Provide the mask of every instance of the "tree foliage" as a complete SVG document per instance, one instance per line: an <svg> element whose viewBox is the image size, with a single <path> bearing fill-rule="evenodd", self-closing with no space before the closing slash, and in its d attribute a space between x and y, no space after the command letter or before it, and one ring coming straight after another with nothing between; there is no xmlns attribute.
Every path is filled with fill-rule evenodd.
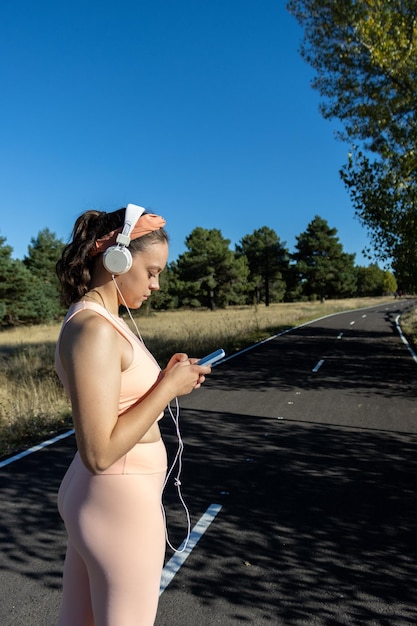
<svg viewBox="0 0 417 626"><path fill-rule="evenodd" d="M39 232L38 238L32 240L28 255L23 261L12 258L12 249L6 242L5 238L0 238L0 324L9 325L47 322L57 317L62 311L59 303L58 284L55 272L55 265L58 259L59 253L63 244L51 233L47 230Z"/></svg>
<svg viewBox="0 0 417 626"><path fill-rule="evenodd" d="M366 267L360 266L356 268L357 285L356 292L357 296L362 297L376 297L391 293L395 293L397 290L397 284L393 274L389 271L381 269L377 264L373 263Z"/></svg>
<svg viewBox="0 0 417 626"><path fill-rule="evenodd" d="M268 307L270 302L283 300L286 288L284 277L288 270L289 262L289 252L281 242L275 231L266 225L252 233L244 236L236 247L236 251L239 257L246 256L249 267L249 281L253 290L253 298L258 304L262 299Z"/></svg>
<svg viewBox="0 0 417 626"><path fill-rule="evenodd" d="M304 29L304 40L300 52L317 73L312 85L322 95L321 112L325 118L338 118L342 123L341 138L350 142L352 150L348 163L341 171L341 175L351 195L355 210L361 222L369 229L377 258L392 258L399 269L417 284L411 268L416 262L416 248L411 244L417 240L417 157L416 148L417 126L417 108L415 102L417 87L417 0L289 0L287 5Z"/></svg>
<svg viewBox="0 0 417 626"><path fill-rule="evenodd" d="M297 275L303 297L311 298L317 297L321 299L348 297L354 295L356 290L356 277L354 269L354 254L343 253L343 248L337 236L337 229L329 227L327 221L322 218L316 216L308 225L306 230L297 237L296 252L292 255L295 262L294 269Z"/></svg>
<svg viewBox="0 0 417 626"><path fill-rule="evenodd" d="M32 238L28 248L28 254L24 258L23 262L32 274L37 276L42 280L50 281L51 277L55 277L55 267L65 244L52 233L47 227L39 232L36 238Z"/></svg>
<svg viewBox="0 0 417 626"><path fill-rule="evenodd" d="M396 291L397 287L393 275L374 266L352 270L354 255L345 254L336 234L336 229L330 228L326 221L317 216L299 236L296 251L292 256L271 227L264 226L243 237L234 252L230 248L230 240L224 238L220 230L197 227L185 240L187 251L169 264L160 277L160 288L144 306L142 313L146 315L152 310L176 309L182 307L207 307L211 309L238 304L265 303L321 297L342 297L348 295L375 295ZM13 248L0 236L0 326L46 322L61 317L64 312L60 306L55 268L63 243L47 228L32 239L24 260L12 259ZM355 279L358 285L355 292Z"/></svg>
<svg viewBox="0 0 417 626"><path fill-rule="evenodd" d="M345 130L344 137L365 142L366 148L384 157L401 156L404 172L410 169L415 170L415 130L417 123L415 100L417 77L417 6L415 0L313 0L289 0L287 5L304 29L304 39L301 49L302 55L317 73L312 85L325 98L320 107L325 118L337 118L343 122Z"/></svg>
<svg viewBox="0 0 417 626"><path fill-rule="evenodd" d="M245 297L245 292L248 270L246 259L236 257L233 251L229 249L230 240L224 238L220 230L196 227L185 241L188 250L178 258L177 264L178 276L183 285L182 295L181 299L183 304L191 306L205 306L213 310L217 307L223 307L230 304L244 303Z"/></svg>

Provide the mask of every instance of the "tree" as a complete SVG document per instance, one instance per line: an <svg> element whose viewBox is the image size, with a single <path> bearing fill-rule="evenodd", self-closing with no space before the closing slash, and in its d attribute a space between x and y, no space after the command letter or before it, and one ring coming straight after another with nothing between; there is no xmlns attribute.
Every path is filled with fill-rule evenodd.
<svg viewBox="0 0 417 626"><path fill-rule="evenodd" d="M48 321L58 316L62 311L59 296L60 286L55 270L56 264L61 254L64 244L56 235L46 228L39 232L37 237L31 239L31 243L28 247L28 254L23 261L24 265L37 280L38 288L38 301L44 303L38 307L39 321Z"/></svg>
<svg viewBox="0 0 417 626"><path fill-rule="evenodd" d="M344 128L338 135L351 143L352 149L347 166L342 168L341 175L351 195L355 210L360 220L370 232L376 255L381 259L396 258L405 248L408 254L400 263L403 273L410 278L416 258L416 249L409 242L417 240L417 156L416 152L417 114L415 95L417 88L417 6L415 0L339 0L289 0L287 7L295 16L304 29L304 40L300 51L317 73L312 85L324 97L320 107L323 117L340 119Z"/></svg>
<svg viewBox="0 0 417 626"><path fill-rule="evenodd" d="M45 271L41 271L42 263L40 263L41 255L39 257L38 262L35 266L28 262L31 258L23 261L10 258L13 250L7 243L5 238L0 237L0 324L7 325L38 323L48 321L56 317L61 311L58 295L58 285L54 270L52 271L52 262L45 264Z"/></svg>
<svg viewBox="0 0 417 626"><path fill-rule="evenodd" d="M368 267L356 266L357 286L357 295L361 297L368 297L381 296L387 293L393 293L396 291L397 287L395 279L392 273L388 271L385 271L376 264L370 264Z"/></svg>
<svg viewBox="0 0 417 626"><path fill-rule="evenodd" d="M10 258L13 250L12 247L6 244L6 239L0 236L0 300L2 305L0 310L1 316L1 323L4 325L12 325L36 321L38 309L42 300L37 292L38 282L27 269L22 261Z"/></svg>
<svg viewBox="0 0 417 626"><path fill-rule="evenodd" d="M283 277L288 270L289 262L289 255L288 251L280 241L275 231L267 226L263 226L252 233L244 236L236 247L237 256L246 256L249 268L249 280L252 286L254 298L258 304L263 298L267 307L271 301L278 300L282 300L285 292L286 284Z"/></svg>
<svg viewBox="0 0 417 626"><path fill-rule="evenodd" d="M12 247L6 244L6 238L0 236L0 304L1 302L0 311L0 319L1 323L7 323L9 315L8 305L13 297L13 283L12 279L13 275L14 266L11 256L13 250Z"/></svg>
<svg viewBox="0 0 417 626"><path fill-rule="evenodd" d="M385 269L384 274L383 294L389 294L389 293L393 294L397 292L398 285L393 273Z"/></svg>
<svg viewBox="0 0 417 626"><path fill-rule="evenodd" d="M56 281L55 267L64 246L63 241L57 238L55 234L51 232L47 227L39 232L37 237L31 239L31 243L28 247L28 254L23 261L26 267L30 270L32 274L37 276L41 279L49 282Z"/></svg>
<svg viewBox="0 0 417 626"><path fill-rule="evenodd" d="M185 240L188 251L178 257L177 264L178 276L183 285L183 291L181 295L181 304L192 306L205 306L213 310L217 307L223 307L229 304L243 303L245 298L245 292L248 274L248 268L245 259L237 259L234 253L229 248L230 240L224 238L218 229L208 230L197 226Z"/></svg>
<svg viewBox="0 0 417 626"><path fill-rule="evenodd" d="M417 83L417 50L414 43L417 33L417 8L415 0L338 0L289 0L287 7L295 16L304 29L304 40L301 47L302 57L318 72L312 84L325 99L319 108L325 118L337 118L343 122L345 128L344 137L358 139L366 143L368 149L383 156L402 155L405 168L408 161L415 169L416 157L411 154L415 149L415 130L417 122L415 103L415 95Z"/></svg>
<svg viewBox="0 0 417 626"><path fill-rule="evenodd" d="M294 270L298 277L302 293L305 297L312 298L319 297L319 299L348 297L354 295L356 288L356 280L354 268L354 254L345 254L337 236L337 229L329 227L327 221L316 215L313 220L309 223L307 229L296 238L296 252L292 255L295 262Z"/></svg>

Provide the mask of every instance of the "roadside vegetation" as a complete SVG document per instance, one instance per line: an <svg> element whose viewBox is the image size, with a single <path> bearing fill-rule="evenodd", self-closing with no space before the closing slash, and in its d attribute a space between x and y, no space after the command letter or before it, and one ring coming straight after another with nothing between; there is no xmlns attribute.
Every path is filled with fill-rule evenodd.
<svg viewBox="0 0 417 626"><path fill-rule="evenodd" d="M141 314L135 318L145 342L163 367L173 352L182 351L194 356L200 356L219 347L223 347L227 354L232 354L252 344L285 330L323 316L338 312L392 301L392 297L382 298L363 298L296 303L233 307L211 311L202 309L190 311L181 310L153 312L147 315ZM51 436L62 430L71 427L71 414L68 402L54 370L54 350L59 331L59 324L11 327L0 332L0 455L6 455ZM415 329L417 323L417 313L413 321Z"/></svg>
<svg viewBox="0 0 417 626"><path fill-rule="evenodd" d="M401 326L403 331L406 335L408 340L412 343L415 350L417 346L417 309L414 309L409 313L405 315L401 319Z"/></svg>

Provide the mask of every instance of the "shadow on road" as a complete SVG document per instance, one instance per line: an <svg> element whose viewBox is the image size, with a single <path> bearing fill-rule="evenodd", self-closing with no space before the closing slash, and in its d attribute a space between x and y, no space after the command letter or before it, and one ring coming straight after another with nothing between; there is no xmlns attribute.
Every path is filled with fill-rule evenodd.
<svg viewBox="0 0 417 626"><path fill-rule="evenodd" d="M65 537L64 528L56 507L56 497L61 479L67 469L69 456L68 448L74 446L67 442L52 448L47 448L9 465L0 470L1 499L0 538L0 564L3 590L7 580L12 585L16 585L12 590L14 597L11 602L17 603L21 587L16 584L20 577L36 580L39 585L51 589L60 589L65 545Z"/></svg>
<svg viewBox="0 0 417 626"><path fill-rule="evenodd" d="M235 624L252 623L285 625L318 624L370 624L403 626L417 623L415 592L417 581L417 503L415 486L417 477L417 436L319 426L219 413L188 411L183 420L186 448L183 484L187 499L203 511L208 503L221 502L223 508L213 527L201 541L200 549L190 559L184 590L196 596L206 609L207 623ZM210 622L210 615L217 607L219 598L224 598L222 621ZM175 496L169 492L167 499L173 503Z"/></svg>

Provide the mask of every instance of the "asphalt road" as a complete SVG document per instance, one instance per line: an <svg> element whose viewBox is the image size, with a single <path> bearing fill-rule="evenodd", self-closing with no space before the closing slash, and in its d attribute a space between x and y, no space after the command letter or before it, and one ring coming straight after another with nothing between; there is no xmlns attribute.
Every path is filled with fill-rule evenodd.
<svg viewBox="0 0 417 626"><path fill-rule="evenodd" d="M214 503L221 509L161 596L156 626L251 625L255 626L354 625L408 626L417 624L417 492L417 364L398 334L395 319L416 302L398 300L386 305L327 317L277 337L218 365L201 390L181 400L181 428L185 445L182 487L194 526ZM54 626L60 598L60 580L66 537L54 503L59 484L74 451L72 436L0 469L0 626ZM185 534L185 518L172 484L165 497L171 541L178 546ZM174 426L164 419L163 430L171 458L175 453Z"/></svg>

